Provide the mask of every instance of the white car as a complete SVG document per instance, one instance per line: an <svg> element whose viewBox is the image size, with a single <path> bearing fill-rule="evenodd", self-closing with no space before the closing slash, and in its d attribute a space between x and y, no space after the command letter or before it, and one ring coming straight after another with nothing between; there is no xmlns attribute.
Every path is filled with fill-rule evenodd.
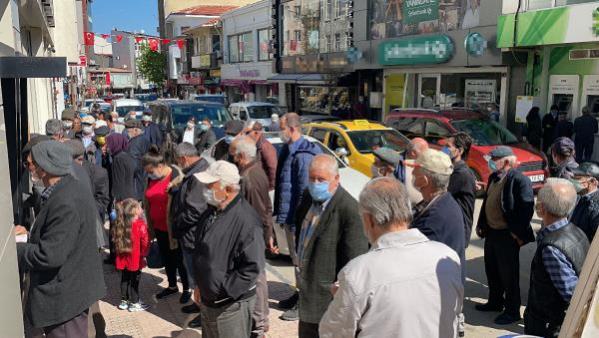
<svg viewBox="0 0 599 338"><path fill-rule="evenodd" d="M90 111L91 107L94 103L98 103L100 104L107 103L103 100L101 99L85 99L80 110L81 112L85 112L86 113Z"/></svg>
<svg viewBox="0 0 599 338"><path fill-rule="evenodd" d="M113 111L116 111L120 117L126 117L131 111L135 111L139 120L143 114L144 109L145 109L143 104L140 100L134 99L119 99L113 101Z"/></svg>
<svg viewBox="0 0 599 338"><path fill-rule="evenodd" d="M342 187L348 191L351 196L358 200L360 193L370 178L358 171L351 168L332 151L319 141L309 136L303 136L309 141L318 145L324 154L330 155L337 159L339 167L340 183ZM274 233L280 253L285 255L289 255L289 250L284 228L274 222ZM265 133L266 139L272 144L279 154L283 144L277 133ZM221 142L225 142L223 138L201 155L210 163L214 162L214 147ZM271 202L274 202L274 191L270 191Z"/></svg>
<svg viewBox="0 0 599 338"><path fill-rule="evenodd" d="M236 102L238 103L233 103L229 106L229 110L235 119L246 121L250 120L260 122L267 130L271 123L271 118L272 114L277 114L282 117L282 112L280 108L272 103L262 102Z"/></svg>

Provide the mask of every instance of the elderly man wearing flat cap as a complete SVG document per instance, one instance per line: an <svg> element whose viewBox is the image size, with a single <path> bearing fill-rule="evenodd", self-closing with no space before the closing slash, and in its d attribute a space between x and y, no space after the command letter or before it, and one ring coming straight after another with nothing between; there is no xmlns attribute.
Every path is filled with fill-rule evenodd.
<svg viewBox="0 0 599 338"><path fill-rule="evenodd" d="M584 231L588 238L589 242L592 242L597 230L599 223L599 166L591 162L585 162L573 171L574 179L579 187L578 195L580 196L571 216L570 221Z"/></svg>
<svg viewBox="0 0 599 338"><path fill-rule="evenodd" d="M497 325L508 325L521 319L520 310L521 300L519 284L519 254L521 246L534 241L534 235L530 224L534 210L534 197L531 180L516 169L517 159L510 147L500 146L491 151L486 157L489 167L493 173L489 177L485 199L481 208L476 230L478 237L485 238L484 249L485 272L487 276L489 291L488 303L475 305L478 311L493 312L504 312L495 319Z"/></svg>
<svg viewBox="0 0 599 338"><path fill-rule="evenodd" d="M105 290L100 254L97 249L95 226L96 218L95 203L88 187L72 176L72 156L69 146L55 141L45 141L34 146L29 156L35 175L42 181L45 188L42 194L42 202L40 211L29 233L28 243L17 243L18 260L20 268L29 272L31 281L26 311L32 325L43 330L47 338L60 337L88 337L88 309L95 302L104 296ZM24 229L15 229L18 233Z"/></svg>

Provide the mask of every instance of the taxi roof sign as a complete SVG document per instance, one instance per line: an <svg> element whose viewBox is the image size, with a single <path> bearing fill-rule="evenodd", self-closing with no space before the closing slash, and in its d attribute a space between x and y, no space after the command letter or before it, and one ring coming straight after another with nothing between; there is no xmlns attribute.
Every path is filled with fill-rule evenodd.
<svg viewBox="0 0 599 338"><path fill-rule="evenodd" d="M370 124L368 120L363 120L364 119L360 120L354 120L354 124L357 126L368 126Z"/></svg>

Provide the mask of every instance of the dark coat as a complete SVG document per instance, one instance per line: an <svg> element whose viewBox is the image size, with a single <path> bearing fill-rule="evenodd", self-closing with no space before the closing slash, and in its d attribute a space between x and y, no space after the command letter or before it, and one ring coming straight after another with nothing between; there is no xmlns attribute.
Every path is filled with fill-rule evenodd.
<svg viewBox="0 0 599 338"><path fill-rule="evenodd" d="M139 201L143 200L147 175L143 167L142 162L143 157L148 151L151 145L147 138L143 135L139 135L129 140L128 147L126 151L134 158L136 162L135 176L135 199Z"/></svg>
<svg viewBox="0 0 599 338"><path fill-rule="evenodd" d="M598 131L598 124L597 119L590 115L583 115L575 119L574 123L575 143L594 143L594 136Z"/></svg>
<svg viewBox="0 0 599 338"><path fill-rule="evenodd" d="M323 153L317 145L312 143L302 136L300 139L293 143L284 145L280 153L277 168L277 177L275 187L275 192L274 213L277 217L276 222L280 224L293 224L296 207L301 203L302 194L307 188L308 184L309 166L314 156Z"/></svg>
<svg viewBox="0 0 599 338"><path fill-rule="evenodd" d="M209 167L208 162L202 158L190 167L184 170L183 169L184 177L180 185L174 185L168 190L172 197L171 209L172 221L172 237L179 240L184 249L191 251L195 248L196 230L200 224L202 215L207 208L207 203L202 192L206 187L194 177L194 174L204 171Z"/></svg>
<svg viewBox="0 0 599 338"><path fill-rule="evenodd" d="M241 182L241 186L244 197L248 202L257 212L262 222L264 239L266 244L273 235L272 203L269 194L269 190L268 179L259 161L254 161L239 171L242 178Z"/></svg>
<svg viewBox="0 0 599 338"><path fill-rule="evenodd" d="M450 193L445 193L438 197L423 210L415 214L410 228L415 228L421 231L430 240L443 243L454 250L459 255L462 272L462 280L465 281L465 246L464 223L464 216L459 206Z"/></svg>
<svg viewBox="0 0 599 338"><path fill-rule="evenodd" d="M146 138L150 145L155 145L159 147L160 148L164 142L164 138L165 132L161 127L160 125L153 122L150 122L144 129L144 137Z"/></svg>
<svg viewBox="0 0 599 338"><path fill-rule="evenodd" d="M203 217L207 220L205 225L198 229L196 247L193 257L195 276L203 303L210 305L213 302L223 300L233 301L247 298L255 294L256 279L265 266L264 251L265 247L262 238L262 228L260 219L256 212L242 196L238 195L227 206L224 210L217 212L214 207L209 207Z"/></svg>
<svg viewBox="0 0 599 338"><path fill-rule="evenodd" d="M43 205L33 226L28 243L17 243L18 260L20 268L30 272L30 284L27 308L27 315L34 327L44 327L65 322L87 310L92 304L104 296L105 288L101 259L96 243L96 207L92 196L85 185L71 176L65 176L57 184L49 198Z"/></svg>
<svg viewBox="0 0 599 338"><path fill-rule="evenodd" d="M557 138L561 137L565 137L572 138L572 136L574 132L574 127L573 123L567 120L563 120L565 121L558 121L555 128L554 140Z"/></svg>
<svg viewBox="0 0 599 338"><path fill-rule="evenodd" d="M599 225L599 191L592 192L593 193L580 197L570 219L570 221L584 231L589 241L592 242Z"/></svg>
<svg viewBox="0 0 599 338"><path fill-rule="evenodd" d="M448 190L451 194L461 209L464 217L465 233L465 242L466 248L469 244L472 231L476 186L475 177L470 169L463 160L454 164L454 169L449 182Z"/></svg>
<svg viewBox="0 0 599 338"><path fill-rule="evenodd" d="M528 116L527 121L525 133L527 140L530 144L536 147L540 147L543 135L542 128L542 122L540 117L538 115L534 116Z"/></svg>
<svg viewBox="0 0 599 338"><path fill-rule="evenodd" d="M506 175L506 180L501 199L501 208L505 217L509 231L515 235L526 244L535 240L532 228L530 224L534 211L534 196L531 180L516 169L511 169ZM477 225L477 232L484 238L489 227L487 223L485 209L487 198L485 198L481 208ZM487 187L493 182L498 182L500 178L496 172L490 175Z"/></svg>
<svg viewBox="0 0 599 338"><path fill-rule="evenodd" d="M557 117L554 117L551 113L547 113L542 119L543 135L543 151L545 152L552 144L555 139L555 128L557 124Z"/></svg>
<svg viewBox="0 0 599 338"><path fill-rule="evenodd" d="M269 184L269 190L273 190L275 186L277 171L277 162L278 160L276 148L262 135L256 144L257 149L262 166L268 178Z"/></svg>
<svg viewBox="0 0 599 338"><path fill-rule="evenodd" d="M103 218L107 210L111 200L109 190L109 182L107 170L99 166L95 165L88 162L83 162L83 168L87 173L90 179L92 190L96 204L99 215Z"/></svg>
<svg viewBox="0 0 599 338"><path fill-rule="evenodd" d="M196 137L195 145L198 150L200 154L211 147L212 145L216 143L216 136L212 128L211 128L206 131L199 134L199 139Z"/></svg>
<svg viewBox="0 0 599 338"><path fill-rule="evenodd" d="M364 234L362 223L359 215L357 202L343 187L339 186L323 212L303 255L302 268L300 272L299 290L300 300L299 312L300 320L310 323L318 323L324 314L333 298L330 292L330 285L336 281L338 273L350 260L368 251L368 241ZM311 195L306 191L298 208L295 220L296 228L296 248L300 237L302 223L312 204Z"/></svg>
<svg viewBox="0 0 599 338"><path fill-rule="evenodd" d="M121 201L127 198L132 198L137 199L137 193L135 175L137 167L138 167L137 162L129 153L122 151L113 157L112 168L112 189L111 193L114 200L117 201Z"/></svg>

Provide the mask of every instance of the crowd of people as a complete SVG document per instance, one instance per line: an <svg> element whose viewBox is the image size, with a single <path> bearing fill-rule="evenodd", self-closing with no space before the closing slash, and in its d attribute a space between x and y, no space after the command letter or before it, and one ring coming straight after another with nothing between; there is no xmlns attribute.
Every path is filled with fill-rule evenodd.
<svg viewBox="0 0 599 338"><path fill-rule="evenodd" d="M67 109L60 120L48 120L45 135L32 137L22 152L33 186L32 197L23 205L32 216L17 226L19 269L29 275L26 319L48 337L87 337L89 313L97 310L97 303L105 294L101 255L107 248L110 253L104 262L121 272L121 310L132 312L148 309L139 290L142 269L151 264L164 266L168 285L154 296L158 301L178 294L182 312L197 314L187 325L202 328L203 337L264 337L269 328L269 309L265 257L279 253L273 227L283 227L288 245L296 277L296 293L278 303L286 311L281 319L298 321L299 337L411 336L420 337L455 337L464 335L463 299L467 268L465 253L472 233L477 182L466 164L472 140L466 133L451 134L442 150L431 149L425 140L415 137L401 154L385 147L373 149L376 160L372 168L373 178L364 188L356 201L340 183L338 160L303 136L300 116L289 112L278 120L279 135L284 144L278 154L259 122L228 121L224 128L226 138L217 142L209 121L191 121L179 135L170 135L146 113L141 120L101 114L82 115ZM577 145L567 137L558 137L548 149L553 158L552 176L538 193L536 204L531 181L520 172L512 148L498 145L487 157L491 173L475 231L484 240L484 260L489 289L488 303L476 305L476 310L501 312L494 321L498 326L520 321L519 248L536 240L538 246L532 263L529 295L524 319L525 333L548 337L557 336L599 221L599 166L591 162L576 163ZM544 225L535 238L530 222L535 211ZM204 154L207 149L213 150L210 158Z"/></svg>

